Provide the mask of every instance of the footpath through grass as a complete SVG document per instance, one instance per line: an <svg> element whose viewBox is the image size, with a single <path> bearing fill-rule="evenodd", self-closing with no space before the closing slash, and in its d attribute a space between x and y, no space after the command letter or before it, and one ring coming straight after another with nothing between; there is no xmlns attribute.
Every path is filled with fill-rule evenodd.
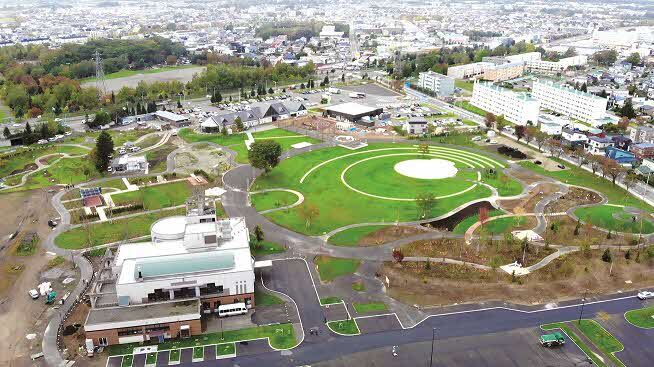
<svg viewBox="0 0 654 367"><path fill-rule="evenodd" d="M649 329L654 327L654 306L645 308L639 309L629 311L625 313L625 319L630 323L637 327Z"/></svg>
<svg viewBox="0 0 654 367"><path fill-rule="evenodd" d="M150 234L150 227L156 221L162 218L177 215L185 215L185 208L179 208L177 209L160 211L155 213L144 214L127 218L93 224L89 224L87 228L83 225L62 233L55 238L55 243L58 247L66 249L79 249L87 247L91 247L137 237L144 236Z"/></svg>
<svg viewBox="0 0 654 367"><path fill-rule="evenodd" d="M331 281L341 276L352 274L356 271L361 263L361 261L357 259L337 258L323 255L319 255L314 258L314 263L315 263L320 276L321 280L327 282Z"/></svg>
<svg viewBox="0 0 654 367"><path fill-rule="evenodd" d="M361 239L372 233L377 231L389 227L384 225L371 225L365 226L351 228L337 233L329 238L328 241L332 244L338 246L343 246L354 247L358 245Z"/></svg>
<svg viewBox="0 0 654 367"><path fill-rule="evenodd" d="M157 344L159 351L170 350L172 357L173 352L181 349L216 344L222 344L250 340L268 338L271 346L277 349L288 349L294 347L297 343L293 327L290 323L247 328L243 329L203 334L189 338L169 340L162 343ZM138 343L129 343L131 344L114 345L107 347L109 355L118 355L131 354L134 348L142 345Z"/></svg>
<svg viewBox="0 0 654 367"><path fill-rule="evenodd" d="M643 219L642 221L637 219L634 222L632 214L625 212L623 208L605 205L600 206L586 207L575 209L574 214L581 220L606 229L619 232L640 233L642 228L642 234L649 234L654 232L654 225L651 221Z"/></svg>
<svg viewBox="0 0 654 367"><path fill-rule="evenodd" d="M529 169L539 174L556 179L564 183L586 187L593 189L602 193L608 198L610 203L636 207L650 212L654 209L646 203L634 197L624 189L616 185L613 185L611 181L602 178L559 159L553 159L566 166L567 170L553 171L547 171L544 168L529 161L522 161L518 163L523 167Z"/></svg>

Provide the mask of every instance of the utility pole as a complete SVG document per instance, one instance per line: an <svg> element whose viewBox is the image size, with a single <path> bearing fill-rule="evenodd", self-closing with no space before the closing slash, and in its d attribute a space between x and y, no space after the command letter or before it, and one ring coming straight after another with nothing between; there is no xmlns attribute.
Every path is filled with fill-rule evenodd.
<svg viewBox="0 0 654 367"><path fill-rule="evenodd" d="M578 322L578 324L580 324L583 314L585 304L586 300L587 290L585 290L584 293L584 297L582 299L582 303L579 317Z"/></svg>

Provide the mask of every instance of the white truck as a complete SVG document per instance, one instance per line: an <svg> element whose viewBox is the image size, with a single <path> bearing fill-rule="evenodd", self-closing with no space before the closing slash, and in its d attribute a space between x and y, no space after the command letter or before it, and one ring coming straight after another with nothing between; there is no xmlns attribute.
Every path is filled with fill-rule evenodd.
<svg viewBox="0 0 654 367"><path fill-rule="evenodd" d="M360 98L364 98L366 96L365 93L359 92L351 92L350 94L349 92L349 97L352 98L356 98L356 99Z"/></svg>
<svg viewBox="0 0 654 367"><path fill-rule="evenodd" d="M341 90L337 88L333 87L329 87L328 90L329 93L336 94L340 94Z"/></svg>

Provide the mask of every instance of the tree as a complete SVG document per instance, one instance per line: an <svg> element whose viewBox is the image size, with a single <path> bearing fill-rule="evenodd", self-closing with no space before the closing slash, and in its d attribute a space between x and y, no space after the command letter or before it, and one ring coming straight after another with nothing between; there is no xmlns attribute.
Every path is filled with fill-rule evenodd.
<svg viewBox="0 0 654 367"><path fill-rule="evenodd" d="M549 136L544 132L537 129L534 133L534 138L537 144L539 151L542 151L542 147L547 140Z"/></svg>
<svg viewBox="0 0 654 367"><path fill-rule="evenodd" d="M515 128L515 133L518 143L525 135L526 130L525 126L520 125L516 125Z"/></svg>
<svg viewBox="0 0 654 367"><path fill-rule="evenodd" d="M501 116L497 116L496 119L495 123L496 129L502 131L508 124L508 123L505 118L504 115L499 115Z"/></svg>
<svg viewBox="0 0 654 367"><path fill-rule="evenodd" d="M485 116L485 124L487 128L493 128L496 122L496 117L493 113L487 112Z"/></svg>
<svg viewBox="0 0 654 367"><path fill-rule="evenodd" d="M429 145L424 143L418 145L418 152L423 155L423 157L429 154Z"/></svg>
<svg viewBox="0 0 654 367"><path fill-rule="evenodd" d="M392 254L393 259L398 263L400 263L403 261L404 257L404 255L401 249L393 249Z"/></svg>
<svg viewBox="0 0 654 367"><path fill-rule="evenodd" d="M330 78L326 75L323 81L324 86L325 85L328 85L330 83L329 79Z"/></svg>
<svg viewBox="0 0 654 367"><path fill-rule="evenodd" d="M267 173L278 164L282 151L281 145L277 141L271 140L259 140L261 141L256 141L250 146L250 150L248 152L248 159L251 165L256 168L262 169Z"/></svg>
<svg viewBox="0 0 654 367"><path fill-rule="evenodd" d="M110 163L110 159L109 156L113 153L114 149L114 145L113 141L111 137L106 131L102 131L96 140L96 145L94 151L94 157L93 157L95 165L99 172L103 173L107 171Z"/></svg>
<svg viewBox="0 0 654 367"><path fill-rule="evenodd" d="M313 204L309 203L310 204L303 205L299 207L299 216L303 219L305 220L305 224L306 228L310 227L313 220L314 219L319 216L320 212L318 208L318 207Z"/></svg>
<svg viewBox="0 0 654 367"><path fill-rule="evenodd" d="M551 153L558 159L564 151L562 142L559 140L552 138L551 138L547 140L547 144Z"/></svg>
<svg viewBox="0 0 654 367"><path fill-rule="evenodd" d="M612 254L609 248L607 248L603 253L601 258L603 262L610 263L612 262Z"/></svg>
<svg viewBox="0 0 654 367"><path fill-rule="evenodd" d="M603 174L609 175L612 179L613 186L615 185L616 179L625 172L625 169L615 161L609 158L605 157L602 160L602 170Z"/></svg>
<svg viewBox="0 0 654 367"><path fill-rule="evenodd" d="M633 65L640 65L641 63L641 57L639 53L638 52L634 52L628 57L627 57L625 61Z"/></svg>
<svg viewBox="0 0 654 367"><path fill-rule="evenodd" d="M341 82L344 83L345 83L345 74L342 74L341 77Z"/></svg>
<svg viewBox="0 0 654 367"><path fill-rule="evenodd" d="M638 175L632 171L632 172L627 173L627 174L624 179L623 182L627 190L628 191L635 186L639 179Z"/></svg>
<svg viewBox="0 0 654 367"><path fill-rule="evenodd" d="M271 86L268 90L268 94L273 94L274 92L273 88Z"/></svg>
<svg viewBox="0 0 654 367"><path fill-rule="evenodd" d="M30 122L26 122L25 128L24 132L28 135L32 134L32 129L29 123Z"/></svg>
<svg viewBox="0 0 654 367"><path fill-rule="evenodd" d="M257 242L258 243L262 242L264 239L264 233L260 225L257 224L255 227L254 231L254 235Z"/></svg>
<svg viewBox="0 0 654 367"><path fill-rule="evenodd" d="M237 131L242 131L245 129L244 126L244 125L240 117L236 117L236 118L234 121L235 126Z"/></svg>
<svg viewBox="0 0 654 367"><path fill-rule="evenodd" d="M8 127L6 126L5 125L3 132L4 137L7 139L11 136L11 133Z"/></svg>
<svg viewBox="0 0 654 367"><path fill-rule="evenodd" d="M96 113L94 119L92 120L87 120L87 126L91 127L89 128L94 128L107 124L111 121L111 116L105 111L101 110Z"/></svg>
<svg viewBox="0 0 654 367"><path fill-rule="evenodd" d="M418 216L421 220L429 215L436 202L435 195L431 192L421 193L417 194L415 199L418 212Z"/></svg>
<svg viewBox="0 0 654 367"><path fill-rule="evenodd" d="M183 107L181 101L182 100L178 98L177 104L177 108L180 109Z"/></svg>
<svg viewBox="0 0 654 367"><path fill-rule="evenodd" d="M635 118L636 117L636 113L633 107L632 99L630 98L626 99L623 105L620 110L621 117L622 116L631 119Z"/></svg>
<svg viewBox="0 0 654 367"><path fill-rule="evenodd" d="M588 163L594 175L601 167L602 163L601 156L592 155L588 157Z"/></svg>
<svg viewBox="0 0 654 367"><path fill-rule="evenodd" d="M216 91L215 96L216 94L216 102L214 103L218 103L222 102L223 98L220 92L221 91Z"/></svg>

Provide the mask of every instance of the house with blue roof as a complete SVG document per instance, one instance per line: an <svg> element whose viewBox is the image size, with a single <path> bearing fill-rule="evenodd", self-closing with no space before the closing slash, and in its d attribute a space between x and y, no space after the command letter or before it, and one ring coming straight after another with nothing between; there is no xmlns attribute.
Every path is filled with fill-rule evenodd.
<svg viewBox="0 0 654 367"><path fill-rule="evenodd" d="M615 161L621 165L627 165L632 166L638 162L638 158L632 153L628 151L624 150L611 146L606 148L605 156Z"/></svg>

